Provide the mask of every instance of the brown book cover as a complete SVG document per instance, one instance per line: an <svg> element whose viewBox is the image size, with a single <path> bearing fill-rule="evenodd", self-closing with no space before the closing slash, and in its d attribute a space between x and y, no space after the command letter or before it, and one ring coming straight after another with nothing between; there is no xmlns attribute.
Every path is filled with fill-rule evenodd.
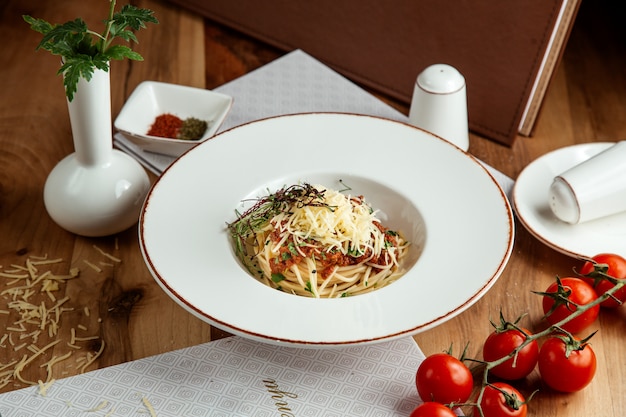
<svg viewBox="0 0 626 417"><path fill-rule="evenodd" d="M518 133L530 134L545 92L570 31L580 0L538 0L516 1L486 0L398 0L386 2L378 0L322 0L310 1L270 0L170 0L224 25L229 26L286 51L301 49L351 79L406 103L410 103L416 78L423 69L434 63L445 63L455 67L466 77L470 131L510 146Z"/></svg>

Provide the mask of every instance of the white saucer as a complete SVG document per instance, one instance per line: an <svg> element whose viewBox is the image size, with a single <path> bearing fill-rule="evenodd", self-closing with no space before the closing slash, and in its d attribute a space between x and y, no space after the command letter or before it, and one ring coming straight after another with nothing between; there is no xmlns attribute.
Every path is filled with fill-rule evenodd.
<svg viewBox="0 0 626 417"><path fill-rule="evenodd" d="M615 144L604 142L574 145L556 150L546 154L529 164L519 175L513 189L513 203L515 211L521 224L538 239L554 249L567 255L579 258L588 258L600 253L609 253L626 254L626 212L575 225L571 225L561 221L553 214L548 204L548 191L554 177Z"/></svg>

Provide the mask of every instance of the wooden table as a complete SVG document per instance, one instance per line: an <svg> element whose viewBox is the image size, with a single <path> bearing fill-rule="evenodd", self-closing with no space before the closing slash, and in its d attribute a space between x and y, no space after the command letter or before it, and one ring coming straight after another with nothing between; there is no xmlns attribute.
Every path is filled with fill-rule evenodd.
<svg viewBox="0 0 626 417"><path fill-rule="evenodd" d="M46 215L41 192L47 175L60 159L73 151L69 121L61 80L56 74L59 59L34 49L40 38L19 17L26 13L59 23L81 15L90 25L97 25L106 13L107 2L7 0L0 5L2 50L0 58L0 257L1 272L26 263L28 256L62 260L58 263L40 266L61 275L78 266L81 276L62 285L57 298L67 295L75 309L63 315L58 338L64 339L45 354L63 355L72 349L65 344L73 327L77 335L98 336L92 341L82 341L81 354L97 352L104 340L105 348L88 369L107 366L209 341L226 335L195 318L179 307L155 284L142 260L135 228L108 238L80 238L61 229ZM472 134L470 152L515 179L527 164L550 150L577 143L626 139L626 46L622 25L608 8L597 2L583 5L532 138L519 137L510 149ZM153 9L162 23L139 33L140 43L135 49L145 57L144 63L114 62L112 66L113 117L138 83L147 79L214 88L284 54L159 0L138 0L135 4ZM501 309L508 318L527 313L523 324L532 329L542 329L540 299L532 290L544 290L556 275L567 275L578 262L547 247L517 225L515 246L508 266L494 287L470 309L439 327L414 336L426 355L444 350L452 343L457 349L469 342L469 355L479 358L483 340L491 330L489 319L497 317ZM530 405L530 416L617 416L626 413L626 356L624 349L626 322L625 309L604 312L592 330L600 329L592 342L598 356L598 372L591 386L576 394L562 395L543 388ZM21 359L28 351L5 339L0 350L0 364ZM79 373L79 367L67 361L52 368L55 379ZM26 382L46 378L45 368L26 367L21 374ZM536 372L517 386L526 394L541 386ZM0 315L0 324L11 327L15 315ZM11 381L2 392L24 387L23 382ZM463 274L463 265L450 266L452 273ZM387 100L403 112L408 113L406 105ZM120 260L114 262L102 252Z"/></svg>

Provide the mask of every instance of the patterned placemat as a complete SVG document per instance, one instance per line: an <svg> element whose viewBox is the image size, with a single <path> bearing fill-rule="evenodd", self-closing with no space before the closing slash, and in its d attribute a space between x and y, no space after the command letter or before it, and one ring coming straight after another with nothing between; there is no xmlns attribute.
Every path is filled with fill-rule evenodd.
<svg viewBox="0 0 626 417"><path fill-rule="evenodd" d="M43 394L39 387L31 387L0 395L0 412L3 417L136 416L180 417L237 416L271 417L280 416L342 417L349 416L378 417L406 417L420 401L415 386L415 372L425 356L411 337L383 343L338 348L312 349L276 346L236 337L224 339L98 370L56 381Z"/></svg>

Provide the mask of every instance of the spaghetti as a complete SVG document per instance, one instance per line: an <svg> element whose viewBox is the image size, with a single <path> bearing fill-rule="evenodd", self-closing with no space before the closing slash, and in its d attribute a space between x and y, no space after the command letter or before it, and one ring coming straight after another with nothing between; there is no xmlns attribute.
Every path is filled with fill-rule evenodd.
<svg viewBox="0 0 626 417"><path fill-rule="evenodd" d="M286 187L257 201L253 206L228 225L239 257L252 273L268 286L293 294L319 298L345 297L365 293L384 286L396 280L403 272L399 264L409 245L400 234L384 227L376 217L377 213L367 204L362 196L351 196L317 185L304 184Z"/></svg>

